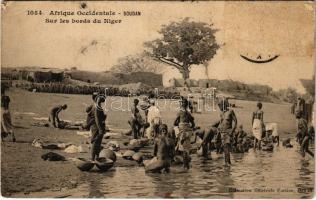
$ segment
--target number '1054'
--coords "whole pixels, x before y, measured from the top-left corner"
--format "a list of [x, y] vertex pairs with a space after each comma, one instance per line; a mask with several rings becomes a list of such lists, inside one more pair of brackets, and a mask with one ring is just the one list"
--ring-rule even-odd
[[40, 10], [28, 10], [27, 13], [27, 15], [42, 15], [42, 11]]

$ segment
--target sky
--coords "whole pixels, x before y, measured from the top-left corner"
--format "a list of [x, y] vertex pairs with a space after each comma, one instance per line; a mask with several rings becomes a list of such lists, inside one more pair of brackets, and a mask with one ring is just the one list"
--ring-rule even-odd
[[[199, 21], [211, 24], [217, 29], [216, 38], [221, 47], [213, 59], [208, 62], [207, 74], [204, 66], [193, 66], [190, 77], [194, 79], [206, 78], [223, 79], [229, 79], [251, 83], [268, 84], [276, 90], [281, 88], [294, 87], [300, 92], [304, 91], [299, 79], [310, 79], [314, 73], [315, 53], [314, 35], [315, 23], [313, 2], [225, 2], [221, 1], [211, 2], [167, 2], [87, 2], [87, 10], [107, 11], [111, 10], [117, 12], [130, 11], [140, 11], [142, 16], [119, 16], [109, 17], [113, 19], [121, 19], [122, 23], [113, 25], [107, 24], [48, 24], [43, 22], [47, 18], [59, 20], [60, 16], [48, 16], [49, 11], [76, 11], [80, 10], [79, 2], [7, 2], [6, 6], [2, 8], [2, 42], [1, 67], [35, 66], [61, 68], [77, 67], [77, 69], [95, 71], [106, 71], [116, 64], [119, 58], [140, 53], [144, 50], [143, 43], [160, 37], [158, 32], [162, 25], [188, 17], [193, 21]], [[279, 55], [274, 61], [264, 64], [257, 64], [249, 62], [241, 58], [241, 54], [256, 59], [259, 55], [264, 59], [270, 56]], [[167, 66], [163, 71], [165, 84], [171, 77], [181, 77], [178, 71]], [[45, 15], [37, 16], [26, 15], [27, 10], [42, 10]], [[72, 18], [82, 19], [81, 15]], [[94, 16], [85, 18], [93, 19]], [[69, 16], [63, 19], [71, 19]]]

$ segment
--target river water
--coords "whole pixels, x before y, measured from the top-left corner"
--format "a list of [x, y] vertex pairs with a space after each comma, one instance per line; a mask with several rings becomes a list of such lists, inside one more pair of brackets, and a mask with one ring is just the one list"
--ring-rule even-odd
[[171, 168], [171, 173], [151, 174], [144, 173], [144, 167], [117, 167], [112, 170], [102, 174], [94, 174], [83, 184], [76, 189], [80, 197], [126, 198], [312, 198], [314, 185], [314, 159], [308, 155], [303, 159], [298, 152], [298, 146], [294, 145], [292, 149], [286, 149], [281, 146], [275, 148], [273, 152], [267, 152], [250, 150], [247, 154], [232, 154], [232, 166], [228, 167], [223, 166], [224, 161], [221, 155], [213, 155], [213, 160], [204, 161], [194, 155], [192, 157], [192, 168], [186, 172], [182, 171], [180, 166]]
[[[197, 156], [192, 154], [192, 168], [187, 172], [182, 172], [180, 167], [172, 167], [170, 174], [146, 174], [143, 167], [115, 167], [108, 172], [102, 173], [83, 172], [83, 177], [76, 189], [60, 191], [50, 191], [36, 192], [29, 194], [16, 194], [16, 197], [93, 197], [116, 198], [219, 198], [311, 198], [315, 195], [313, 191], [314, 185], [314, 159], [308, 155], [303, 159], [298, 152], [299, 147], [292, 141], [295, 147], [288, 149], [281, 147], [275, 147], [273, 152], [253, 151], [252, 149], [246, 154], [232, 154], [232, 167], [224, 167], [224, 158], [213, 154], [213, 160], [204, 162]], [[71, 105], [67, 112], [62, 113], [62, 118], [74, 121], [85, 119], [85, 114], [82, 110], [82, 102], [91, 102], [90, 97], [81, 95], [58, 95], [25, 93], [22, 99], [20, 93], [16, 93], [17, 97], [10, 94], [14, 100], [12, 108], [16, 108], [20, 105], [30, 105], [13, 111], [17, 112], [36, 112], [41, 116], [46, 116], [47, 107], [51, 106], [57, 102]], [[289, 105], [265, 103], [265, 119], [279, 124], [281, 136], [288, 137], [286, 132], [295, 133], [295, 118], [289, 114]], [[236, 108], [235, 111], [238, 118], [238, 123], [243, 123], [246, 130], [251, 131], [250, 116], [257, 102], [243, 101], [237, 101], [233, 103], [243, 108]], [[114, 127], [126, 128], [129, 114], [125, 112], [115, 112], [110, 110], [108, 120]], [[219, 113], [211, 113], [195, 114], [199, 126], [208, 125], [218, 119]], [[174, 119], [175, 113], [169, 110], [162, 112], [164, 120], [170, 125]], [[50, 104], [42, 104], [49, 99]], [[38, 108], [35, 111], [30, 108]]]

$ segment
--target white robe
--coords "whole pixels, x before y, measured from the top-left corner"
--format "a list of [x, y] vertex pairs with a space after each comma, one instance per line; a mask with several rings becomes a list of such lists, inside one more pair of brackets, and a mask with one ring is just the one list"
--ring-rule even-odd
[[159, 109], [155, 106], [151, 106], [148, 110], [147, 121], [150, 125], [151, 126], [147, 128], [146, 133], [147, 138], [152, 139], [153, 137], [153, 131], [154, 125], [158, 125], [161, 124], [161, 115]]
[[256, 139], [261, 140], [262, 138], [262, 131], [263, 133], [262, 126], [263, 128], [262, 123], [263, 122], [259, 119], [254, 119], [253, 123], [253, 127], [252, 130], [253, 134]]

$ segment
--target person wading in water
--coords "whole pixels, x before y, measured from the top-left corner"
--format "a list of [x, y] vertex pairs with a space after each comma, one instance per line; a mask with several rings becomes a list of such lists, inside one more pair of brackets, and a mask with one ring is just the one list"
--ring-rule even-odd
[[129, 122], [130, 125], [132, 129], [132, 134], [134, 138], [135, 139], [139, 139], [137, 138], [141, 137], [140, 131], [142, 127], [143, 121], [142, 117], [138, 108], [139, 101], [138, 99], [134, 99], [134, 104], [132, 108], [131, 107], [132, 116]]
[[183, 160], [183, 166], [186, 170], [190, 168], [189, 164], [191, 159], [189, 154], [190, 152], [191, 144], [191, 140], [190, 140], [193, 133], [193, 128], [195, 127], [194, 118], [191, 114], [187, 109], [188, 107], [188, 103], [187, 99], [182, 99], [180, 103], [181, 103], [181, 108], [177, 115], [174, 125], [179, 127], [179, 140], [177, 146], [177, 150], [181, 152], [182, 152]]
[[102, 108], [101, 104], [105, 102], [105, 96], [101, 96], [96, 97], [95, 104], [93, 108], [94, 116], [94, 121], [91, 123], [90, 130], [92, 134], [91, 141], [92, 146], [91, 151], [91, 160], [93, 161], [99, 158], [99, 154], [101, 150], [101, 145], [103, 137], [106, 131], [105, 127], [106, 127], [105, 123], [106, 117], [107, 117]]
[[311, 135], [311, 131], [308, 130], [307, 122], [302, 116], [302, 112], [297, 112], [296, 115], [297, 120], [298, 118], [298, 122], [297, 131], [298, 129], [297, 135], [298, 141], [301, 146], [300, 150], [301, 152], [302, 157], [305, 157], [306, 152], [307, 153], [314, 157], [314, 153], [313, 152], [309, 150], [309, 143], [312, 137]]
[[213, 126], [217, 127], [220, 134], [221, 139], [224, 150], [225, 160], [225, 165], [230, 165], [231, 163], [230, 159], [231, 145], [231, 136], [232, 138], [237, 125], [237, 118], [233, 110], [232, 109], [228, 109], [229, 105], [228, 101], [225, 97], [218, 105], [221, 111], [220, 118], [220, 120], [213, 125]]
[[252, 128], [253, 134], [255, 138], [254, 141], [254, 149], [258, 148], [260, 151], [261, 147], [261, 142], [263, 135], [265, 131], [263, 117], [264, 112], [262, 110], [262, 103], [258, 102], [257, 105], [257, 110], [253, 112], [252, 121]]

